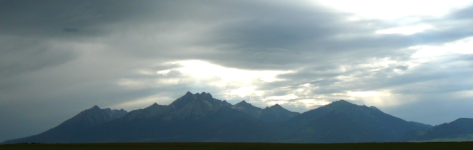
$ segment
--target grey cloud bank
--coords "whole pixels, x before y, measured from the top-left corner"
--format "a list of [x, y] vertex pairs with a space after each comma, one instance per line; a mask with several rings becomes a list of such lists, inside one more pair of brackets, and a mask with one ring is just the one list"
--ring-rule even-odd
[[[425, 45], [440, 46], [473, 36], [472, 6], [451, 13], [440, 18], [427, 18], [418, 22], [431, 24], [435, 29], [409, 35], [395, 34], [374, 34], [378, 30], [400, 26], [396, 21], [390, 21], [371, 19], [355, 21], [346, 20], [353, 14], [345, 13], [315, 5], [310, 5], [305, 1], [290, 2], [280, 1], [80, 1], [10, 1], [2, 0], [0, 6], [0, 46], [0, 141], [36, 134], [49, 129], [77, 113], [94, 105], [105, 107], [124, 107], [128, 110], [144, 107], [153, 103], [167, 104], [187, 91], [212, 93], [214, 97], [235, 103], [244, 99], [259, 107], [279, 103], [290, 110], [302, 112], [335, 100], [346, 99], [359, 104], [374, 105], [386, 112], [402, 118], [432, 124], [448, 122], [460, 117], [473, 117], [470, 109], [473, 104], [472, 52], [444, 52], [440, 55], [412, 57], [422, 50], [411, 47]], [[200, 78], [185, 70], [187, 64], [171, 63], [185, 60], [200, 60], [226, 68], [248, 71], [289, 71], [284, 73], [272, 73], [277, 80], [269, 82], [259, 79], [249, 79], [248, 83], [227, 80], [222, 76]], [[240, 87], [254, 87], [246, 94], [234, 94]], [[196, 70], [207, 71], [204, 67], [193, 66]], [[163, 70], [171, 70], [165, 74], [155, 74]], [[471, 41], [467, 48], [473, 49]]]

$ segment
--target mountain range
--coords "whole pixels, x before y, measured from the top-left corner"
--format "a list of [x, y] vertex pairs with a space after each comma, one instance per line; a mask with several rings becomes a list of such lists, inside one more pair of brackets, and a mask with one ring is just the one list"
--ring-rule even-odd
[[160, 105], [155, 103], [148, 107], [128, 112], [121, 110], [101, 109], [97, 106], [83, 111], [55, 127], [37, 135], [3, 142], [2, 144], [21, 143], [94, 143], [139, 142], [273, 142], [296, 143], [340, 143], [363, 142], [393, 142], [416, 141], [467, 141], [473, 139], [473, 119], [462, 118], [449, 123], [433, 126], [415, 122], [409, 122], [385, 113], [374, 107], [356, 105], [343, 100], [336, 101], [324, 106], [302, 113], [292, 112], [277, 104], [263, 109], [242, 101], [234, 105], [227, 102], [213, 98], [211, 94], [203, 92], [194, 94], [188, 92], [168, 105]]

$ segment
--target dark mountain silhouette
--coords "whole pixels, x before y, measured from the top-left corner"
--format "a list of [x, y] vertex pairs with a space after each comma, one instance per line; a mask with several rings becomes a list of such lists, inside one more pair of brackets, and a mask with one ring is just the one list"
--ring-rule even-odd
[[408, 122], [411, 123], [411, 124], [416, 126], [422, 129], [429, 129], [433, 127], [432, 125], [425, 124], [417, 122], [411, 121]]
[[249, 103], [247, 103], [247, 102], [243, 100], [244, 101], [242, 101], [238, 103], [231, 107], [234, 109], [238, 110], [247, 114], [254, 118], [258, 118], [262, 110], [261, 108], [257, 107], [254, 106]]
[[[299, 129], [294, 136], [303, 135], [311, 133], [311, 129], [317, 130], [324, 129], [324, 131], [317, 131], [317, 134], [326, 135], [322, 133], [330, 134], [330, 136], [320, 136], [317, 141], [324, 142], [346, 142], [350, 141], [355, 142], [380, 142], [397, 141], [402, 136], [412, 130], [417, 130], [428, 129], [428, 126], [419, 126], [418, 123], [408, 122], [404, 120], [384, 113], [375, 107], [359, 106], [348, 102], [344, 100], [336, 101], [328, 105], [315, 109], [294, 117], [286, 122]], [[299, 136], [298, 141], [307, 141], [317, 142], [313, 139], [302, 139]], [[335, 137], [340, 140], [331, 140]], [[342, 129], [347, 130], [347, 131], [340, 130]]]
[[258, 119], [268, 122], [276, 122], [285, 121], [295, 116], [300, 115], [300, 113], [288, 111], [279, 105], [277, 104], [270, 107], [266, 107], [266, 108], [262, 110], [258, 117]]
[[234, 120], [245, 117], [250, 118], [247, 114], [231, 108], [232, 104], [213, 98], [211, 94], [203, 92], [194, 94], [188, 92], [170, 104], [166, 106], [154, 104], [144, 109], [135, 110], [120, 118], [96, 127], [75, 137], [72, 142], [158, 142], [181, 141], [195, 141], [195, 136], [202, 132]]
[[355, 120], [346, 114], [338, 111], [334, 111], [327, 114], [313, 122], [309, 124], [294, 134], [292, 139], [289, 140], [289, 142], [293, 142], [312, 143], [335, 143], [358, 142], [367, 142], [380, 141], [386, 138], [381, 133], [377, 131], [361, 125]]
[[[470, 134], [469, 120], [462, 119], [456, 123], [443, 125], [430, 129], [432, 126], [414, 122], [408, 122], [399, 118], [386, 114], [374, 107], [361, 106], [353, 104], [343, 100], [336, 101], [328, 105], [311, 110], [301, 114], [289, 111], [278, 105], [273, 106], [262, 109], [243, 101], [234, 105], [227, 102], [213, 98], [211, 94], [203, 92], [194, 94], [188, 92], [168, 105], [159, 105], [155, 103], [145, 108], [132, 111], [128, 113], [122, 110], [101, 109], [96, 106], [82, 112], [58, 126], [39, 135], [13, 140], [6, 141], [5, 143], [23, 143], [27, 142], [46, 143], [90, 143], [113, 142], [278, 142], [331, 143], [360, 142], [393, 142], [412, 133], [423, 130], [427, 132], [421, 137], [443, 137], [447, 133], [463, 134], [462, 133]], [[452, 131], [453, 127], [462, 129]]]
[[451, 122], [438, 125], [428, 130], [420, 130], [412, 131], [405, 135], [401, 138], [403, 141], [473, 141], [473, 119], [469, 118], [461, 118]]
[[270, 125], [265, 122], [252, 118], [243, 117], [221, 125], [204, 132], [202, 132], [199, 136], [195, 138], [195, 141], [210, 142], [272, 142], [279, 139], [277, 136], [277, 131], [269, 127]]
[[265, 107], [267, 108], [263, 109], [256, 107], [245, 101], [242, 101], [231, 107], [234, 109], [238, 110], [247, 114], [254, 118], [264, 121], [269, 122], [279, 122], [288, 120], [288, 119], [300, 114], [300, 113], [296, 112], [292, 112], [288, 110], [284, 109], [284, 108], [277, 104], [270, 107]]
[[123, 109], [119, 110], [112, 110], [108, 108], [104, 109], [100, 109], [97, 105], [91, 108], [83, 111], [78, 114], [70, 119], [51, 129], [40, 134], [28, 137], [18, 139], [14, 140], [5, 141], [4, 143], [23, 143], [27, 142], [42, 143], [60, 143], [69, 142], [72, 137], [85, 131], [88, 129], [95, 127], [99, 125], [124, 116], [127, 112]]

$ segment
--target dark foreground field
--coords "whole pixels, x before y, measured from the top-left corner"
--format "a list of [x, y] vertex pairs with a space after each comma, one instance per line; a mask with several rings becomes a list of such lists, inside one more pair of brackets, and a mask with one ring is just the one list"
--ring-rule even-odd
[[39, 149], [52, 150], [56, 149], [61, 150], [66, 149], [70, 150], [77, 149], [96, 150], [94, 149], [107, 150], [141, 150], [154, 149], [152, 150], [161, 149], [167, 150], [192, 149], [203, 149], [207, 150], [212, 149], [259, 149], [269, 149], [273, 150], [278, 149], [288, 149], [295, 150], [293, 149], [330, 150], [412, 150], [444, 150], [448, 149], [461, 150], [473, 150], [473, 142], [451, 142], [449, 143], [361, 143], [339, 144], [291, 144], [269, 143], [141, 143], [119, 144], [26, 144], [4, 145], [0, 145], [0, 150], [11, 150], [34, 149]]

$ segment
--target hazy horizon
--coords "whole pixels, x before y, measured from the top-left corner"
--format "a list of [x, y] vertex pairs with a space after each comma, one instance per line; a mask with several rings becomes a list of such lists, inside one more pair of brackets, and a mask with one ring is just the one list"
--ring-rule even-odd
[[188, 91], [193, 93], [208, 92], [215, 98], [234, 104], [244, 100], [260, 108], [278, 104], [291, 111], [304, 112], [342, 99], [358, 105], [374, 106], [386, 113], [406, 120], [436, 125], [460, 118], [473, 118], [473, 27], [473, 0], [423, 1], [381, 1], [299, 0], [293, 1], [267, 0], [213, 1], [209, 0], [183, 1], [157, 1], [73, 0], [69, 1], [53, 0], [0, 0], [0, 98], [0, 141], [34, 135], [52, 128], [82, 111], [96, 105], [101, 108], [124, 109], [128, 111], [146, 107], [154, 103], [167, 105]]

